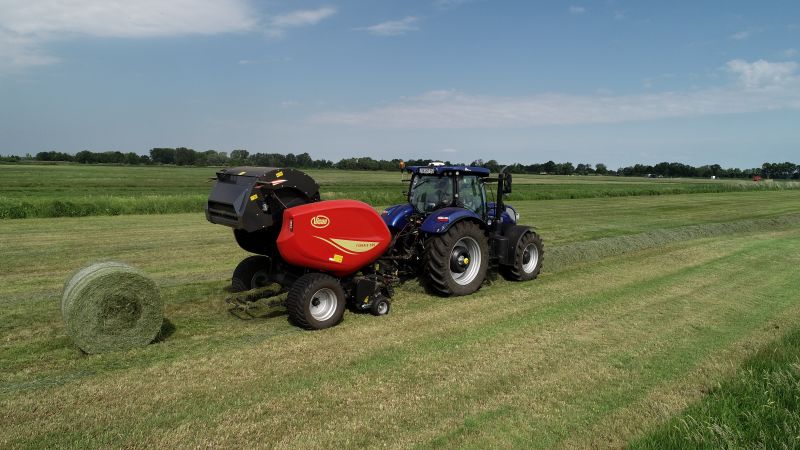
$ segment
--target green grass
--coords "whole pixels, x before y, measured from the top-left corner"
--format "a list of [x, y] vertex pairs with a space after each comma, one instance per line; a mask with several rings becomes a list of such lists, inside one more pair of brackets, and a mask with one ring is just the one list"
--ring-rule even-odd
[[[1, 448], [84, 447], [359, 447], [619, 447], [656, 429], [710, 392], [724, 391], [725, 379], [747, 380], [733, 371], [762, 347], [790, 353], [792, 339], [772, 345], [800, 321], [800, 307], [795, 286], [800, 273], [800, 190], [787, 189], [525, 201], [517, 195], [529, 186], [546, 191], [573, 188], [587, 192], [613, 185], [643, 193], [651, 185], [703, 186], [706, 180], [640, 180], [594, 177], [515, 177], [515, 192], [509, 201], [545, 238], [545, 273], [533, 283], [512, 283], [496, 278], [471, 297], [431, 298], [413, 281], [399, 287], [390, 315], [383, 318], [347, 313], [341, 326], [319, 332], [303, 332], [289, 324], [283, 307], [259, 303], [249, 321], [231, 316], [223, 302], [232, 269], [246, 254], [236, 246], [229, 228], [208, 224], [201, 213], [45, 218], [0, 221], [0, 395]], [[156, 279], [161, 287], [168, 320], [159, 342], [144, 348], [92, 356], [83, 355], [69, 340], [58, 309], [63, 283], [74, 271], [90, 263], [110, 259], [131, 263]], [[61, 185], [60, 198], [100, 203], [96, 193], [107, 188], [109, 198], [135, 202], [152, 195], [203, 201], [210, 186], [203, 181], [210, 169], [48, 166]], [[388, 205], [392, 189], [403, 190], [398, 174], [326, 171], [313, 174], [329, 197], [374, 192], [373, 205]], [[4, 165], [0, 170], [2, 197], [47, 202], [54, 198], [41, 179], [22, 187], [23, 175], [8, 176]], [[701, 428], [715, 419], [694, 413]], [[114, 184], [134, 172], [142, 178], [126, 179], [127, 187]], [[685, 434], [699, 436], [698, 428], [686, 427]]]
[[707, 396], [649, 434], [632, 442], [630, 449], [668, 449], [701, 448], [706, 449], [729, 448], [800, 448], [800, 328], [796, 328], [778, 342], [771, 343], [747, 360], [737, 372], [711, 388]]
[[[523, 218], [540, 225], [550, 255], [572, 245], [586, 245], [637, 233], [682, 234], [689, 225], [711, 232], [663, 242], [596, 261], [550, 267], [537, 282], [521, 284], [495, 280], [470, 297], [445, 299], [427, 296], [413, 281], [399, 288], [390, 316], [383, 318], [348, 313], [340, 327], [316, 333], [300, 331], [288, 323], [284, 309], [261, 304], [245, 322], [229, 314], [222, 302], [232, 267], [246, 255], [234, 245], [230, 230], [206, 223], [201, 213], [1, 221], [0, 226], [0, 336], [0, 410], [4, 411], [0, 447], [145, 447], [248, 446], [258, 442], [280, 447], [389, 446], [485, 447], [618, 446], [679, 411], [757, 347], [776, 338], [800, 317], [793, 281], [800, 275], [800, 229], [791, 221], [800, 206], [799, 193], [787, 191], [519, 202]], [[103, 259], [119, 259], [141, 268], [161, 284], [170, 323], [163, 341], [145, 348], [88, 357], [81, 354], [68, 339], [57, 308], [63, 282], [76, 268]]]
[[[61, 164], [57, 165], [0, 165], [0, 219], [13, 219], [31, 217], [76, 217], [97, 215], [156, 214], [201, 211], [211, 186], [207, 179], [214, 176], [216, 168], [200, 168], [145, 166], [97, 166]], [[723, 180], [653, 179], [610, 177], [572, 177], [517, 175], [511, 200], [518, 202], [528, 200], [592, 198], [730, 192], [781, 191], [798, 189], [800, 184], [792, 182], [755, 183], [747, 181]], [[313, 170], [308, 172], [320, 183], [322, 197], [326, 199], [357, 199], [377, 206], [404, 202], [402, 193], [407, 187], [407, 183], [400, 183], [400, 173], [359, 171]]]

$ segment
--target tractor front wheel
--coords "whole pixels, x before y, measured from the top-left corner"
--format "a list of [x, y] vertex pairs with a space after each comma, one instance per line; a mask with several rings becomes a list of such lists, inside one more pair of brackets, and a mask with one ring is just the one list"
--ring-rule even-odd
[[430, 288], [437, 293], [444, 295], [468, 295], [478, 290], [485, 279], [488, 267], [488, 245], [487, 238], [484, 232], [477, 224], [466, 221], [462, 221], [455, 224], [444, 234], [430, 238], [426, 245], [424, 270]]
[[526, 281], [535, 279], [541, 271], [544, 251], [543, 244], [540, 236], [536, 233], [532, 231], [527, 231], [519, 240], [515, 248], [514, 263], [509, 266], [504, 266], [502, 271], [505, 278], [515, 281]]
[[271, 283], [269, 275], [271, 260], [265, 256], [250, 256], [241, 261], [234, 270], [231, 282], [231, 292], [241, 292], [266, 286]]
[[332, 327], [341, 321], [344, 313], [345, 303], [345, 292], [337, 279], [329, 275], [318, 273], [310, 273], [302, 276], [294, 282], [288, 294], [286, 302], [290, 320], [297, 325], [306, 329], [322, 329]]

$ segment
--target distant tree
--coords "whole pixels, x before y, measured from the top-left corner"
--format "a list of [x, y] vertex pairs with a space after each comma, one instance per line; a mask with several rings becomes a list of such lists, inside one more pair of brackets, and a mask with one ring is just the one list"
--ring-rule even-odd
[[124, 160], [125, 164], [136, 165], [138, 165], [142, 163], [141, 159], [139, 155], [133, 152], [128, 152], [130, 153], [125, 154]]
[[192, 149], [187, 148], [183, 147], [175, 148], [175, 164], [183, 166], [184, 165], [193, 165], [196, 160], [196, 152]]
[[599, 175], [604, 175], [608, 173], [608, 170], [606, 165], [602, 163], [598, 163], [595, 167], [595, 173]]
[[150, 157], [153, 162], [159, 164], [175, 164], [175, 160], [176, 152], [174, 148], [154, 148], [150, 150]]
[[499, 172], [502, 168], [496, 160], [492, 159], [490, 160], [485, 162], [483, 166], [487, 168], [492, 172]]
[[558, 174], [565, 175], [570, 175], [574, 174], [575, 170], [574, 166], [571, 162], [567, 162], [558, 165]]
[[301, 168], [309, 168], [313, 166], [313, 160], [309, 154], [305, 152], [298, 155], [297, 156], [297, 166]]
[[231, 152], [230, 157], [231, 163], [236, 164], [244, 164], [247, 160], [249, 156], [249, 151], [242, 149], [236, 149]]
[[73, 156], [69, 154], [61, 152], [51, 151], [46, 152], [41, 152], [37, 153], [35, 159], [38, 161], [67, 161], [65, 162], [73, 161]]

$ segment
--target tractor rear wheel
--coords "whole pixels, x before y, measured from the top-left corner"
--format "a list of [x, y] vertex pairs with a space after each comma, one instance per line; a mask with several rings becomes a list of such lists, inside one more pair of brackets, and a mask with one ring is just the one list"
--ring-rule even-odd
[[269, 276], [271, 260], [265, 256], [250, 256], [241, 261], [234, 270], [231, 282], [231, 292], [241, 292], [266, 286], [272, 283]]
[[503, 266], [502, 272], [506, 279], [516, 281], [526, 281], [535, 279], [541, 271], [544, 251], [543, 244], [540, 236], [536, 233], [532, 231], [527, 231], [519, 240], [515, 248], [514, 263], [510, 266]]
[[488, 242], [485, 233], [478, 225], [472, 222], [462, 221], [454, 225], [444, 234], [430, 238], [426, 244], [424, 269], [429, 288], [442, 295], [468, 295], [478, 290], [485, 279], [488, 267]]
[[302, 276], [294, 282], [288, 294], [286, 302], [290, 320], [298, 326], [307, 329], [322, 329], [331, 327], [339, 323], [343, 317], [346, 300], [344, 291], [339, 281], [334, 277], [320, 273], [310, 273]]

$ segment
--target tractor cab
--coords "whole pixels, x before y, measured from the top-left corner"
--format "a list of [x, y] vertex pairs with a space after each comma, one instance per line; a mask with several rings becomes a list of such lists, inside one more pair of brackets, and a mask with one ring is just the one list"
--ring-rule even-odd
[[481, 167], [449, 166], [439, 165], [435, 166], [409, 167], [409, 171], [412, 175], [408, 197], [408, 202], [416, 213], [427, 215], [442, 208], [449, 207], [463, 208], [472, 212], [484, 220], [488, 212], [487, 201], [484, 180], [489, 174], [489, 170]]

